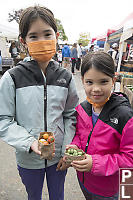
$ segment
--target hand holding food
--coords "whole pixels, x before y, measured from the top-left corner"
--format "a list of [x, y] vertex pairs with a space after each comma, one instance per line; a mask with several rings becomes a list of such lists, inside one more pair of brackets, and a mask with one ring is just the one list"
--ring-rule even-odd
[[44, 133], [41, 137], [42, 137], [44, 138], [40, 138], [39, 141], [40, 142], [45, 145], [48, 145], [54, 142], [55, 140], [54, 136], [48, 135], [48, 133]]
[[78, 149], [78, 147], [77, 146], [73, 144], [68, 144], [70, 145], [66, 145], [66, 150], [70, 148]]
[[38, 145], [41, 150], [41, 158], [42, 158], [46, 159], [51, 160], [55, 154], [55, 138], [52, 132], [41, 132], [39, 137], [38, 144]]
[[92, 166], [92, 156], [87, 154], [85, 154], [85, 159], [83, 160], [73, 160], [73, 162], [71, 162], [71, 164], [77, 171], [81, 171], [82, 172], [86, 171], [86, 172], [91, 170]]
[[65, 154], [65, 159], [66, 163], [70, 163], [74, 160], [81, 160], [85, 159], [85, 152], [83, 150], [76, 148], [77, 149], [73, 148], [69, 147], [71, 148], [66, 149]]
[[31, 151], [32, 150], [36, 153], [40, 155], [41, 155], [41, 152], [38, 147], [38, 141], [36, 140], [32, 143], [31, 147]]

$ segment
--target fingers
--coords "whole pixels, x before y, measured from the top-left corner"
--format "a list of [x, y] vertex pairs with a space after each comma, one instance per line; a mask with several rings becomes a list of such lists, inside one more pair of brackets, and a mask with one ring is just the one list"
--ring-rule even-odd
[[32, 143], [31, 148], [36, 154], [41, 155], [41, 152], [39, 148], [38, 147], [38, 141], [36, 140]]
[[66, 145], [66, 150], [70, 148], [74, 148], [77, 149], [79, 148], [75, 145]]
[[58, 170], [62, 171], [66, 170], [69, 166], [70, 168], [70, 165], [67, 165], [66, 162], [63, 161], [63, 157], [59, 162], [57, 166], [56, 171], [60, 171]]
[[60, 166], [61, 168], [63, 158], [62, 157], [57, 165], [56, 171], [60, 170]]
[[91, 156], [86, 154], [85, 156], [87, 157], [83, 160], [79, 161], [74, 161], [71, 163], [73, 167], [77, 170], [82, 172], [85, 171], [90, 171], [92, 167], [92, 157]]

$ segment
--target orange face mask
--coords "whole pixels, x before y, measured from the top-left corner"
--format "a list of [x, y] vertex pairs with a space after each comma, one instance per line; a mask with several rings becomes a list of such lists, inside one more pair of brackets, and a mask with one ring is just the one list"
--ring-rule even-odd
[[88, 97], [86, 98], [88, 102], [94, 106], [95, 108], [99, 108], [103, 106], [104, 106], [105, 103], [109, 100], [111, 95], [107, 98], [106, 98], [104, 102], [99, 103], [95, 103]]
[[51, 60], [51, 59], [54, 55], [56, 52], [56, 40], [44, 40], [40, 41], [36, 41], [27, 43], [28, 48], [30, 56], [32, 56], [36, 61], [41, 62], [45, 62]]

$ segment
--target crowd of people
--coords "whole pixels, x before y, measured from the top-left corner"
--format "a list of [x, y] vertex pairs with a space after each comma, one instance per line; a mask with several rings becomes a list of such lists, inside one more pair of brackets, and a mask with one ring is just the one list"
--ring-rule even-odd
[[[17, 66], [7, 71], [2, 77], [0, 81], [0, 138], [7, 143], [16, 149], [16, 154], [17, 168], [22, 181], [26, 189], [29, 200], [40, 200], [42, 196], [42, 192], [45, 174], [46, 178], [50, 200], [64, 200], [64, 186], [67, 169], [71, 166], [77, 171], [78, 181], [86, 200], [118, 200], [119, 192], [119, 168], [133, 168], [133, 112], [128, 99], [123, 93], [117, 93], [112, 91], [115, 83], [115, 64], [113, 59], [116, 57], [112, 52], [112, 57], [107, 53], [99, 51], [94, 52], [94, 45], [92, 45], [89, 52], [84, 56], [81, 44], [74, 43], [71, 49], [66, 43], [63, 48], [57, 52], [58, 63], [52, 59], [56, 52], [56, 46], [59, 36], [54, 15], [48, 8], [39, 6], [25, 8], [21, 15], [19, 25], [19, 31], [22, 44], [27, 49], [31, 59], [17, 63]], [[38, 139], [40, 132], [53, 132], [55, 137], [55, 150], [52, 160], [44, 159], [40, 159], [41, 151], [38, 146]], [[71, 75], [75, 73], [75, 68], [81, 71], [81, 75], [82, 81], [86, 95], [86, 100], [79, 104], [79, 99], [75, 84], [74, 76]], [[70, 148], [81, 149], [85, 152], [85, 156], [84, 160], [74, 161], [67, 165], [65, 151]], [[66, 69], [72, 61], [71, 68], [71, 72]], [[13, 52], [17, 54], [17, 49], [13, 46]], [[63, 68], [61, 66], [63, 60]]]
[[93, 51], [94, 47], [94, 45], [91, 45], [90, 50], [87, 49], [89, 48], [84, 48], [82, 45], [82, 43], [73, 43], [73, 45], [72, 46], [67, 44], [67, 43], [61, 48], [59, 48], [59, 49], [56, 54], [57, 54], [56, 59], [56, 61], [58, 61], [61, 67], [62, 65], [65, 68], [70, 68], [71, 66], [71, 71], [74, 76], [75, 74], [75, 69], [79, 71], [80, 69], [82, 59], [89, 51]]

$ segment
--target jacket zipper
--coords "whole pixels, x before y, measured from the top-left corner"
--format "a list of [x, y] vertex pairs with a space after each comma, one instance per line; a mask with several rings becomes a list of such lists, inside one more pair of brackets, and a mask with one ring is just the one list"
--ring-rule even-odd
[[[47, 133], [47, 87], [45, 82], [44, 85], [44, 129]], [[47, 159], [45, 159], [45, 169], [47, 166]]]
[[44, 130], [47, 131], [47, 88], [45, 82], [44, 85]]

